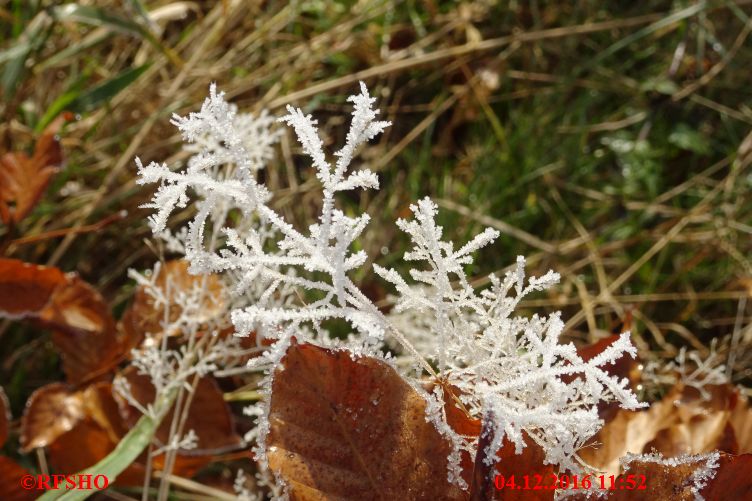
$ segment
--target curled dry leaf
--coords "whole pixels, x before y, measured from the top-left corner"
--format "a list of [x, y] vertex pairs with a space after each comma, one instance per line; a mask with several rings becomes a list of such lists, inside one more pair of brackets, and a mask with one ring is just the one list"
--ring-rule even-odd
[[38, 447], [44, 447], [55, 441], [59, 436], [75, 427], [85, 416], [85, 407], [81, 392], [71, 391], [62, 383], [54, 383], [43, 387], [34, 392], [28, 400], [21, 422], [21, 433], [20, 440], [22, 451], [27, 452]]
[[[742, 500], [752, 498], [752, 455], [742, 455], [738, 456], [721, 453], [716, 467], [708, 468], [707, 460], [683, 461], [675, 465], [669, 465], [647, 459], [633, 461], [627, 474], [634, 475], [636, 485], [642, 484], [639, 476], [644, 475], [646, 489], [642, 490], [608, 490], [608, 500], [641, 501], [665, 500], [670, 501], [694, 501], [699, 499], [693, 489], [700, 485], [699, 494], [708, 501]], [[710, 472], [712, 478], [698, 484], [704, 472]], [[620, 476], [615, 482], [619, 486], [622, 480], [626, 481], [626, 476]]]
[[404, 381], [394, 369], [384, 362], [373, 358], [356, 356], [349, 352], [326, 349], [307, 344], [291, 345], [274, 375], [269, 414], [270, 429], [266, 441], [269, 466], [289, 487], [290, 500], [351, 499], [355, 500], [374, 499], [465, 499], [467, 494], [447, 482], [447, 461], [450, 445], [425, 418], [426, 403], [419, 393]]
[[[108, 455], [115, 447], [126, 431], [118, 412], [117, 404], [113, 398], [111, 384], [101, 382], [77, 391], [59, 383], [50, 384], [36, 391], [29, 399], [21, 422], [21, 441], [22, 451], [27, 452], [37, 447], [46, 447], [49, 461], [56, 471], [65, 474], [74, 473], [96, 463]], [[143, 474], [142, 468], [137, 465], [133, 465], [118, 477], [118, 484], [139, 485]]]
[[[200, 379], [193, 394], [184, 428], [184, 434], [193, 429], [198, 438], [197, 448], [180, 452], [174, 472], [182, 476], [191, 476], [199, 469], [209, 463], [214, 455], [235, 449], [242, 445], [242, 440], [236, 432], [232, 414], [215, 379], [210, 376], [206, 376]], [[154, 388], [148, 376], [140, 375], [131, 365], [120, 375], [128, 381], [133, 396], [144, 408], [155, 400]], [[162, 445], [169, 443], [170, 429], [175, 410], [171, 410], [163, 420], [155, 435], [158, 442]], [[120, 411], [126, 425], [133, 426], [142, 414], [118, 397]], [[156, 457], [155, 463], [158, 468], [162, 463], [162, 458]]]
[[130, 344], [127, 340], [117, 336], [114, 321], [101, 295], [74, 273], [67, 274], [56, 268], [31, 264], [16, 260], [0, 258], [0, 316], [31, 319], [53, 330], [53, 341], [61, 353], [63, 368], [70, 383], [80, 383], [92, 379], [109, 371], [122, 359]]
[[738, 452], [734, 431], [730, 421], [732, 410], [736, 404], [736, 392], [731, 386], [723, 385], [707, 387], [712, 397], [708, 400], [702, 399], [696, 389], [677, 384], [662, 400], [651, 405], [649, 409], [642, 411], [620, 410], [613, 419], [604, 426], [587, 447], [579, 452], [584, 461], [598, 470], [615, 475], [619, 474], [619, 459], [628, 453], [635, 454], [656, 451], [670, 457], [682, 454], [696, 454], [717, 450], [733, 453]]
[[73, 429], [82, 421], [89, 420], [102, 430], [110, 442], [116, 443], [125, 432], [118, 413], [118, 407], [112, 396], [111, 383], [99, 382], [79, 391], [75, 391], [60, 383], [50, 384], [34, 392], [28, 401], [21, 422], [21, 440], [22, 451], [27, 452], [34, 448], [48, 446], [54, 442], [63, 434]]
[[[189, 263], [184, 260], [172, 260], [162, 265], [154, 284], [164, 296], [165, 302], [171, 306], [166, 320], [163, 304], [156, 301], [154, 297], [147, 292], [144, 286], [138, 287], [131, 306], [124, 315], [121, 324], [122, 329], [129, 334], [128, 338], [139, 337], [149, 334], [158, 338], [163, 332], [165, 319], [169, 325], [176, 322], [181, 315], [189, 315], [191, 323], [202, 325], [226, 316], [226, 289], [217, 275], [191, 275], [188, 271]], [[188, 312], [182, 309], [178, 296], [190, 294], [203, 289], [204, 282], [206, 287], [200, 309]], [[165, 335], [172, 336], [181, 334], [178, 326]]]
[[0, 158], [0, 219], [6, 225], [16, 224], [26, 217], [41, 199], [52, 177], [56, 173], [63, 162], [62, 150], [56, 135], [64, 121], [69, 117], [65, 114], [48, 126], [36, 143], [34, 152], [31, 157], [22, 152], [5, 153]]

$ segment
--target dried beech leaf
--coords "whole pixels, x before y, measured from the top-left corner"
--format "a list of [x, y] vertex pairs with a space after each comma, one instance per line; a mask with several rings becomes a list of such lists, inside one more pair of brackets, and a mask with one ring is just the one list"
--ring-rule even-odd
[[[224, 286], [217, 275], [191, 275], [188, 271], [189, 263], [184, 260], [173, 260], [166, 263], [162, 266], [155, 281], [156, 286], [162, 290], [170, 306], [169, 319], [170, 323], [174, 322], [184, 313], [175, 298], [179, 294], [183, 294], [194, 289], [206, 288], [205, 299], [200, 310], [191, 313], [191, 321], [199, 325], [216, 319], [226, 314], [226, 292]], [[132, 305], [124, 315], [122, 323], [124, 330], [142, 335], [150, 334], [157, 337], [162, 333], [165, 319], [165, 312], [162, 305], [156, 305], [154, 299], [142, 287], [138, 287]], [[178, 330], [165, 333], [169, 336], [181, 334]]]
[[[100, 426], [91, 418], [87, 417], [76, 424], [74, 428], [62, 434], [52, 443], [47, 448], [48, 461], [57, 472], [64, 474], [73, 474], [90, 467], [103, 459], [115, 449], [117, 442], [112, 441], [108, 432]], [[116, 485], [139, 486], [143, 485], [144, 467], [137, 463], [133, 463], [117, 476]]]
[[467, 494], [449, 484], [447, 478], [447, 458], [451, 446], [426, 419], [426, 402], [394, 369], [382, 361], [368, 357], [357, 357], [346, 351], [336, 351], [303, 344], [290, 347], [274, 375], [269, 414], [270, 431], [267, 437], [267, 451], [270, 468], [289, 485], [291, 500], [354, 499], [427, 499], [465, 499]]
[[0, 385], [0, 449], [2, 448], [7, 440], [9, 433], [9, 428], [11, 419], [10, 406], [7, 396], [3, 388]]
[[22, 451], [27, 452], [35, 448], [48, 446], [63, 434], [73, 429], [85, 416], [85, 407], [81, 392], [71, 391], [63, 383], [53, 383], [36, 390], [27, 401], [26, 408], [22, 417], [20, 442]]
[[[705, 461], [669, 466], [649, 461], [633, 461], [630, 466], [628, 473], [638, 476], [644, 474], [646, 490], [610, 490], [608, 500], [642, 501], [666, 500], [675, 501], [693, 501], [697, 498], [691, 489], [696, 485], [692, 475], [705, 466]], [[749, 473], [752, 469], [752, 455], [735, 456], [721, 453], [714, 476], [699, 493], [708, 501], [740, 500], [749, 499], [752, 495], [752, 477]], [[615, 481], [618, 486], [623, 476]], [[643, 483], [638, 479], [637, 484]]]
[[[184, 429], [184, 431], [193, 430], [198, 438], [197, 448], [189, 451], [181, 451], [182, 456], [203, 456], [204, 465], [210, 461], [209, 456], [237, 448], [243, 442], [236, 433], [232, 414], [215, 379], [209, 376], [200, 379], [193, 396]], [[155, 395], [154, 388], [148, 376], [137, 374], [133, 367], [128, 367], [122, 374], [130, 384], [132, 396], [144, 406], [154, 401]], [[173, 419], [173, 411], [169, 411], [155, 435], [159, 442], [167, 444], [170, 432], [170, 426]], [[139, 411], [121, 400], [120, 405], [121, 412], [126, 424], [133, 426], [140, 416]], [[186, 464], [194, 463], [186, 460]]]
[[114, 320], [100, 294], [75, 274], [65, 274], [56, 268], [35, 265], [12, 259], [0, 259], [0, 316], [32, 319], [54, 331], [52, 338], [61, 354], [64, 371], [70, 383], [80, 383], [92, 379], [109, 371], [122, 360], [130, 345], [127, 341], [117, 336]]
[[541, 475], [545, 482], [548, 482], [555, 471], [553, 466], [544, 464], [545, 454], [542, 448], [526, 435], [525, 440], [525, 447], [520, 454], [516, 453], [514, 444], [505, 438], [502, 447], [498, 452], [494, 463], [489, 466], [486, 462], [487, 450], [493, 435], [492, 425], [495, 421], [490, 413], [483, 419], [483, 429], [479, 437], [478, 448], [474, 464], [473, 480], [471, 491], [471, 501], [504, 500], [502, 501], [521, 500], [548, 501], [554, 499], [554, 490], [514, 490], [510, 488], [497, 489], [494, 482], [497, 475], [502, 475], [506, 479], [514, 476], [519, 482], [526, 475], [532, 479], [536, 475]]
[[736, 456], [725, 454], [721, 454], [718, 471], [713, 479], [705, 489], [700, 493], [709, 501], [716, 500], [745, 500], [752, 499], [752, 454], [745, 454]]
[[603, 427], [590, 443], [578, 453], [584, 461], [599, 470], [614, 475], [619, 475], [619, 459], [628, 453], [639, 454], [655, 450], [669, 457], [684, 454], [697, 454], [714, 450], [736, 453], [738, 449], [733, 430], [729, 422], [736, 398], [734, 389], [728, 385], [708, 386], [711, 400], [703, 400], [695, 389], [678, 384], [660, 401], [654, 403], [644, 411], [619, 410], [615, 417]]
[[21, 435], [20, 439], [23, 453], [38, 447], [44, 447], [53, 443], [63, 434], [73, 430], [81, 421], [90, 420], [103, 430], [110, 442], [117, 443], [125, 431], [119, 415], [117, 404], [112, 396], [112, 387], [110, 383], [100, 382], [79, 391], [73, 390], [61, 383], [50, 384], [35, 391], [28, 400], [21, 422]]
[[[112, 396], [112, 387], [110, 383], [101, 382], [79, 391], [74, 391], [59, 383], [50, 384], [34, 392], [27, 403], [21, 424], [21, 439], [22, 451], [27, 452], [36, 447], [46, 447], [49, 461], [56, 471], [65, 474], [71, 474], [97, 463], [111, 452], [126, 432], [119, 415], [117, 404]], [[134, 464], [118, 480], [119, 485], [139, 485], [143, 476], [143, 468]]]
[[33, 265], [17, 260], [0, 258], [0, 315], [11, 318], [37, 317], [39, 313], [48, 303], [55, 289], [66, 282], [65, 275], [57, 268]]
[[6, 153], [0, 157], [0, 218], [4, 224], [18, 223], [27, 216], [40, 200], [46, 189], [52, 177], [59, 169], [63, 161], [62, 152], [56, 134], [63, 120], [57, 120], [48, 127], [36, 143], [34, 152], [31, 157], [22, 152]]
[[734, 431], [734, 434], [737, 441], [739, 454], [747, 454], [752, 453], [752, 408], [750, 408], [749, 403], [746, 399], [740, 399], [730, 416], [729, 421]]
[[36, 498], [37, 494], [31, 490], [26, 490], [21, 487], [21, 478], [30, 473], [11, 459], [0, 455], [0, 492], [4, 501], [30, 501]]

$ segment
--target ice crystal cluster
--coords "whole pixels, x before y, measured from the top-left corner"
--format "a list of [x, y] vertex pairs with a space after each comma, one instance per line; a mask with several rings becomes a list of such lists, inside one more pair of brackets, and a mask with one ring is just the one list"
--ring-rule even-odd
[[[357, 353], [379, 357], [386, 342], [400, 346], [401, 357], [410, 360], [402, 376], [416, 388], [428, 377], [447, 383], [431, 394], [426, 394], [431, 421], [455, 443], [454, 461], [459, 462], [458, 450], [477, 446], [470, 438], [457, 436], [446, 423], [440, 388], [452, 388], [472, 417], [495, 416], [494, 433], [488, 455], [493, 457], [505, 438], [515, 444], [518, 453], [525, 447], [524, 433], [544, 448], [547, 462], [565, 469], [580, 470], [577, 450], [603, 426], [596, 409], [599, 402], [613, 399], [630, 410], [641, 406], [626, 384], [607, 373], [607, 367], [620, 357], [636, 355], [627, 333], [596, 357], [584, 362], [573, 345], [559, 342], [563, 327], [559, 314], [527, 318], [512, 315], [523, 296], [555, 285], [560, 277], [551, 271], [540, 277], [526, 277], [524, 257], [503, 277], [490, 276], [490, 288], [474, 288], [464, 271], [476, 251], [494, 242], [499, 233], [489, 228], [459, 248], [443, 238], [443, 228], [436, 223], [437, 207], [428, 197], [411, 206], [413, 219], [396, 221], [413, 242], [403, 259], [414, 266], [406, 278], [394, 270], [375, 266], [375, 271], [397, 289], [396, 309], [384, 315], [350, 278], [351, 271], [366, 264], [367, 256], [354, 245], [370, 221], [368, 214], [349, 215], [337, 208], [337, 195], [342, 191], [379, 189], [378, 177], [366, 168], [354, 166], [357, 150], [391, 124], [379, 120], [375, 100], [361, 82], [360, 91], [348, 99], [354, 109], [344, 145], [328, 158], [314, 118], [291, 106], [279, 121], [291, 127], [322, 185], [322, 209], [315, 223], [304, 229], [294, 227], [268, 205], [271, 195], [255, 174], [271, 157], [270, 149], [277, 137], [263, 127], [249, 126], [213, 87], [200, 112], [173, 119], [194, 155], [184, 169], [172, 170], [162, 163], [138, 164], [140, 184], [159, 184], [150, 206], [157, 211], [151, 219], [154, 232], [172, 239], [174, 248], [182, 247], [194, 274], [223, 274], [236, 297], [231, 316], [238, 336], [252, 334], [271, 342], [263, 356], [253, 359], [254, 366], [270, 374], [294, 336], [300, 341], [339, 346]], [[195, 205], [195, 217], [174, 236], [166, 230], [169, 215], [191, 203]], [[321, 322], [342, 318], [352, 326], [352, 334], [344, 342], [329, 337]], [[262, 406], [254, 412], [260, 416], [259, 440], [262, 444], [266, 425]], [[449, 477], [462, 485], [455, 463]]]

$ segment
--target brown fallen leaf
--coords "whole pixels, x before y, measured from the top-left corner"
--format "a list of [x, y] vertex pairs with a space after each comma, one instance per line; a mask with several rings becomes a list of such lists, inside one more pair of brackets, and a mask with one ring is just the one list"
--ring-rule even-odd
[[31, 320], [53, 330], [52, 340], [60, 351], [65, 374], [70, 383], [80, 383], [93, 379], [108, 372], [123, 359], [131, 343], [117, 335], [114, 321], [101, 295], [74, 273], [65, 274], [57, 268], [35, 265], [12, 259], [0, 259], [0, 316], [16, 319], [23, 318]]
[[54, 442], [63, 434], [73, 429], [82, 421], [90, 420], [106, 434], [109, 442], [116, 443], [127, 432], [120, 419], [118, 406], [112, 395], [112, 384], [100, 381], [81, 390], [75, 390], [61, 383], [54, 383], [44, 386], [33, 393], [27, 402], [21, 422], [21, 432], [20, 441], [23, 453], [35, 448], [48, 446]]
[[[503, 501], [521, 500], [548, 501], [554, 499], [554, 489], [545, 489], [546, 486], [553, 485], [555, 470], [553, 466], [544, 464], [545, 454], [542, 448], [528, 436], [525, 437], [525, 446], [520, 454], [517, 454], [514, 444], [505, 438], [494, 462], [490, 466], [485, 460], [487, 456], [487, 449], [493, 435], [494, 418], [490, 414], [483, 419], [483, 429], [479, 437], [478, 448], [474, 464], [473, 478], [470, 501], [488, 501], [492, 500]], [[502, 482], [508, 482], [513, 476], [515, 484], [520, 486], [525, 485], [524, 480], [527, 475], [529, 485], [534, 488], [523, 490], [504, 486]], [[542, 489], [535, 489], [538, 485]]]
[[[628, 473], [635, 482], [634, 486], [645, 485], [645, 490], [620, 488], [609, 490], [607, 499], [617, 501], [652, 501], [656, 500], [675, 501], [693, 501], [698, 499], [693, 489], [698, 485], [698, 478], [708, 465], [706, 459], [674, 465], [668, 465], [646, 459], [631, 462]], [[713, 478], [706, 481], [704, 487], [699, 490], [699, 494], [708, 501], [742, 500], [752, 498], [752, 455], [744, 455], [738, 456], [720, 453], [717, 468], [713, 469]], [[615, 486], [630, 486], [629, 479], [625, 474], [615, 480]]]
[[[190, 478], [202, 468], [212, 462], [217, 455], [236, 449], [242, 445], [242, 439], [235, 431], [234, 419], [221, 391], [213, 377], [207, 376], [200, 380], [193, 395], [184, 428], [184, 433], [193, 430], [197, 436], [197, 449], [182, 450], [177, 454], [172, 473], [181, 476]], [[120, 375], [128, 381], [133, 396], [143, 407], [153, 402], [155, 397], [154, 387], [147, 376], [138, 374], [131, 365]], [[117, 400], [120, 414], [126, 426], [133, 426], [141, 416], [140, 412], [117, 395]], [[170, 428], [175, 411], [171, 409], [162, 422], [155, 435], [158, 445], [168, 444], [170, 433]], [[163, 469], [165, 457], [163, 453], [153, 458], [153, 466], [158, 469]]]
[[752, 499], [752, 454], [746, 454], [735, 456], [727, 454], [721, 454], [719, 461], [719, 468], [714, 478], [709, 484], [701, 493], [705, 499], [709, 501], [718, 500], [745, 500]]
[[18, 152], [6, 153], [0, 156], [0, 219], [6, 225], [16, 224], [26, 217], [40, 200], [53, 176], [59, 169], [63, 162], [62, 150], [56, 136], [61, 126], [69, 117], [65, 114], [47, 127], [36, 143], [33, 155], [29, 157], [25, 152]]
[[375, 358], [354, 356], [350, 352], [331, 350], [305, 344], [290, 346], [274, 376], [269, 413], [270, 430], [266, 442], [270, 468], [288, 484], [291, 500], [351, 499], [355, 500], [386, 499], [434, 500], [466, 499], [467, 494], [447, 481], [447, 461], [450, 445], [426, 419], [424, 398], [401, 378], [392, 367]]
[[74, 428], [85, 416], [85, 407], [81, 392], [69, 390], [67, 386], [61, 383], [52, 383], [35, 391], [28, 400], [22, 417], [20, 441], [22, 452], [29, 452], [35, 448], [48, 446], [64, 433]]
[[33, 265], [18, 260], [0, 258], [0, 314], [12, 318], [25, 318], [37, 316], [48, 303], [54, 292], [60, 285], [66, 282], [64, 273], [57, 268]]
[[736, 453], [738, 449], [729, 420], [736, 401], [736, 393], [732, 386], [722, 385], [705, 388], [711, 393], [711, 400], [703, 400], [696, 389], [677, 384], [662, 400], [654, 403], [648, 409], [641, 411], [620, 410], [612, 420], [606, 424], [588, 445], [580, 451], [580, 457], [588, 464], [601, 471], [615, 475], [619, 474], [619, 459], [628, 453], [637, 454], [654, 450], [670, 457], [682, 454], [697, 454], [718, 449], [725, 452]]
[[38, 493], [33, 490], [26, 490], [22, 488], [21, 478], [31, 473], [11, 459], [0, 455], [0, 492], [4, 501], [30, 501], [37, 498]]
[[736, 406], [731, 413], [729, 421], [734, 431], [734, 434], [738, 444], [739, 454], [747, 454], [752, 453], [752, 410], [747, 399], [740, 398]]
[[[112, 396], [112, 387], [110, 383], [100, 382], [80, 390], [75, 390], [61, 383], [54, 383], [41, 388], [31, 395], [21, 420], [21, 435], [20, 440], [23, 453], [38, 447], [46, 447], [48, 460], [57, 473], [71, 474], [95, 464], [109, 454], [127, 431], [120, 419], [117, 404]], [[143, 476], [143, 468], [139, 465], [132, 465], [118, 479], [118, 485], [139, 485]]]
[[[185, 314], [175, 298], [179, 295], [188, 294], [205, 286], [205, 290], [202, 302], [202, 308], [191, 312], [192, 317], [191, 321], [200, 325], [211, 321], [222, 320], [226, 313], [226, 291], [224, 286], [217, 275], [191, 275], [188, 271], [189, 263], [184, 260], [174, 260], [163, 263], [154, 284], [161, 290], [170, 306], [168, 317], [168, 322], [173, 322], [179, 318], [181, 314]], [[130, 333], [136, 333], [141, 336], [149, 334], [158, 339], [164, 330], [165, 312], [161, 305], [156, 305], [153, 297], [141, 286], [136, 291], [133, 302], [124, 315], [121, 323], [123, 329]], [[173, 336], [181, 334], [177, 329], [164, 333], [169, 336]]]

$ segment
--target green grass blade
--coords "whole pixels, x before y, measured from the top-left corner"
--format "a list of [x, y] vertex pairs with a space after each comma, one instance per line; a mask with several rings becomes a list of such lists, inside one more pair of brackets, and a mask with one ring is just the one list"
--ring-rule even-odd
[[594, 67], [605, 59], [633, 43], [667, 27], [696, 15], [707, 8], [707, 3], [703, 0], [678, 11], [643, 28], [621, 39], [610, 46], [587, 63], [584, 68]]
[[48, 108], [34, 128], [37, 133], [41, 131], [64, 110], [68, 110], [79, 113], [83, 113], [95, 109], [103, 103], [108, 101], [130, 85], [148, 68], [149, 63], [135, 68], [130, 68], [110, 79], [82, 93], [80, 82], [75, 83], [63, 94], [56, 99]]
[[178, 56], [170, 49], [162, 45], [149, 28], [128, 19], [108, 13], [105, 9], [96, 7], [79, 5], [74, 3], [70, 3], [50, 9], [54, 18], [58, 20], [65, 20], [74, 21], [95, 26], [105, 26], [115, 31], [119, 31], [140, 37], [147, 41], [169, 57], [175, 64], [179, 65], [183, 63]]
[[129, 20], [109, 13], [103, 8], [73, 4], [65, 4], [65, 5], [54, 7], [51, 11], [55, 19], [65, 21], [72, 21], [95, 26], [104, 26], [114, 30], [146, 38], [150, 37], [148, 31], [138, 23]]
[[[40, 72], [63, 63], [68, 59], [85, 52], [108, 39], [112, 36], [113, 31], [103, 27], [89, 34], [84, 39], [70, 45], [64, 49], [52, 55], [48, 58], [37, 65], [35, 71]], [[0, 62], [2, 57], [0, 54]]]
[[93, 110], [101, 104], [111, 99], [134, 82], [151, 65], [149, 63], [133, 68], [128, 68], [114, 77], [106, 81], [79, 95], [71, 104], [70, 109], [75, 112], [85, 112]]
[[6, 65], [2, 74], [2, 86], [5, 97], [9, 98], [13, 96], [17, 85], [22, 76], [25, 72], [27, 59], [32, 53], [37, 51], [43, 44], [47, 37], [48, 29], [51, 25], [49, 16], [44, 12], [40, 12], [29, 23], [23, 32], [18, 38], [13, 46], [0, 53], [0, 64], [5, 63]]
[[[158, 425], [158, 421], [143, 415], [136, 424], [123, 438], [109, 455], [94, 465], [78, 473], [80, 474], [96, 476], [97, 475], [105, 475], [109, 480], [110, 484], [144, 451], [149, 444]], [[83, 500], [94, 494], [95, 490], [75, 490], [71, 491], [55, 490], [50, 490], [38, 499], [42, 501], [50, 501], [58, 499], [62, 501], [76, 501]]]

